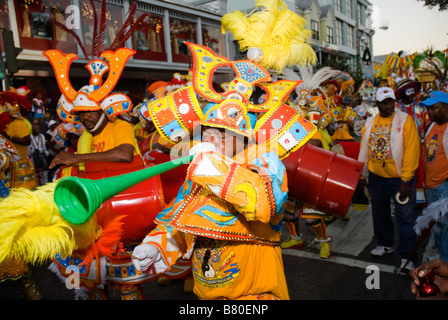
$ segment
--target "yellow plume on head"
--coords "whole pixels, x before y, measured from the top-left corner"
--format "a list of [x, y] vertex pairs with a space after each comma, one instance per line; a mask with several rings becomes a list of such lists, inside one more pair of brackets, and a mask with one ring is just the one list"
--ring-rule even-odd
[[221, 20], [223, 34], [227, 30], [232, 33], [239, 44], [241, 52], [258, 47], [263, 51], [263, 58], [258, 62], [265, 67], [276, 71], [280, 71], [289, 66], [297, 65], [314, 64], [316, 61], [316, 55], [312, 47], [307, 43], [312, 31], [304, 29], [305, 21], [302, 17], [287, 9], [286, 4], [281, 0], [257, 0], [255, 5], [256, 9], [249, 14], [245, 14], [238, 10], [224, 15]]

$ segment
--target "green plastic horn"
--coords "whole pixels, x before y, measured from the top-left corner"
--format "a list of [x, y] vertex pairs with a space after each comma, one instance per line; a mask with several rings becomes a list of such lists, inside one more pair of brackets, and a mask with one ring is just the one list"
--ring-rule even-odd
[[60, 179], [55, 187], [54, 196], [54, 200], [62, 216], [68, 221], [74, 224], [82, 224], [88, 221], [95, 211], [100, 207], [102, 203], [125, 190], [145, 180], [178, 167], [183, 164], [187, 164], [192, 160], [193, 156], [188, 156], [147, 168], [125, 174], [107, 178], [95, 180], [76, 177], [65, 177]]

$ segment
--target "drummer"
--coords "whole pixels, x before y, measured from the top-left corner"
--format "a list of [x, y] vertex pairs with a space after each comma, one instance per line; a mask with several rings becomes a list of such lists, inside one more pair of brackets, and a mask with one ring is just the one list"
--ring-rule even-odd
[[[79, 115], [80, 120], [84, 127], [86, 132], [93, 135], [91, 149], [91, 153], [82, 154], [78, 154], [62, 151], [56, 156], [50, 164], [49, 169], [61, 164], [66, 165], [73, 165], [82, 162], [100, 161], [109, 162], [114, 162], [131, 163], [136, 157], [135, 161], [141, 158], [134, 133], [132, 125], [124, 120], [116, 119], [114, 122], [110, 121], [101, 108], [98, 110], [78, 111], [75, 105], [71, 113]], [[78, 140], [78, 150], [80, 150], [80, 143], [82, 143], [82, 139]]]
[[[288, 232], [288, 239], [281, 243], [281, 249], [290, 249], [301, 248], [306, 244], [301, 235], [300, 228], [299, 218], [305, 219], [310, 226], [315, 236], [315, 241], [319, 243], [319, 254], [322, 259], [328, 259], [331, 255], [331, 237], [327, 236], [326, 219], [334, 220], [334, 217], [318, 210], [310, 207], [294, 199], [288, 199], [287, 205], [285, 211], [284, 219]], [[321, 110], [318, 108], [313, 108], [308, 110], [306, 117], [320, 129], [318, 130], [308, 142], [311, 145], [328, 150], [330, 150], [331, 139], [325, 128], [322, 128], [322, 123], [326, 119], [322, 119]]]

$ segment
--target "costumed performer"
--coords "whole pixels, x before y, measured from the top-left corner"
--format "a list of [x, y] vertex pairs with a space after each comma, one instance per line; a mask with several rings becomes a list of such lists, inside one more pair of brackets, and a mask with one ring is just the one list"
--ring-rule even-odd
[[[308, 143], [315, 146], [329, 151], [332, 141], [325, 128], [321, 124], [321, 115], [325, 109], [322, 96], [311, 96], [317, 92], [323, 94], [323, 90], [320, 85], [340, 72], [327, 67], [318, 70], [314, 73], [311, 67], [299, 66], [300, 74], [300, 78], [296, 73], [286, 69], [282, 71], [282, 77], [291, 80], [302, 80], [303, 82], [298, 85], [295, 90], [298, 96], [297, 103], [308, 119], [318, 127], [318, 131], [312, 136]], [[289, 199], [285, 212], [284, 220], [289, 234], [288, 239], [281, 244], [281, 248], [286, 249], [298, 248], [303, 247], [305, 243], [300, 233], [299, 217], [305, 219], [316, 236], [315, 240], [319, 245], [321, 258], [325, 259], [331, 257], [331, 237], [327, 237], [325, 219], [333, 217], [310, 207], [294, 199]]]
[[[61, 151], [51, 162], [49, 168], [51, 169], [59, 165], [64, 165], [58, 177], [76, 175], [77, 170], [81, 170], [77, 165], [90, 162], [128, 163], [132, 165], [144, 167], [144, 163], [138, 147], [133, 128], [129, 122], [116, 118], [122, 113], [126, 112], [132, 108], [132, 102], [127, 96], [118, 93], [109, 95], [113, 87], [110, 83], [116, 84], [127, 61], [135, 52], [131, 49], [121, 48], [113, 53], [108, 51], [101, 54], [109, 60], [109, 65], [99, 59], [86, 65], [91, 72], [91, 83], [96, 81], [96, 85], [83, 86], [78, 92], [73, 89], [68, 78], [69, 68], [54, 68], [59, 80], [58, 84], [62, 92], [57, 111], [60, 118], [66, 122], [81, 123], [85, 129], [78, 141], [77, 152]], [[105, 276], [101, 270], [105, 270], [107, 261], [104, 256], [100, 255], [91, 259], [85, 268], [98, 271], [79, 275], [83, 291], [79, 293], [81, 297], [86, 289], [90, 298], [95, 299], [99, 298], [108, 299], [108, 292], [104, 285]], [[65, 266], [71, 262], [79, 263], [86, 258], [86, 253], [80, 250], [69, 257], [56, 256], [50, 269], [62, 278], [66, 278]], [[48, 50], [43, 53], [54, 66], [61, 61], [66, 61], [63, 54], [56, 50]], [[125, 297], [131, 295], [141, 297], [141, 288], [121, 288], [119, 284], [113, 284]], [[104, 90], [104, 86], [97, 70], [105, 70], [109, 68], [115, 70], [114, 75], [109, 75], [108, 84], [108, 90]], [[109, 214], [106, 209], [100, 216]], [[74, 55], [70, 55], [70, 61], [77, 57]], [[120, 217], [113, 217], [117, 223]], [[123, 290], [128, 291], [124, 295]], [[94, 275], [93, 280], [90, 274]]]
[[[424, 148], [424, 154], [426, 178], [425, 183], [427, 197], [429, 205], [439, 200], [448, 198], [448, 94], [440, 91], [435, 91], [430, 93], [430, 97], [420, 103], [421, 106], [426, 107], [428, 116], [432, 123], [427, 131], [423, 146]], [[443, 215], [433, 228], [434, 239], [440, 258], [445, 261], [448, 261], [448, 215]]]
[[[395, 95], [397, 99], [396, 106], [399, 110], [406, 113], [412, 117], [418, 130], [420, 141], [423, 143], [425, 137], [425, 133], [428, 128], [429, 122], [430, 122], [425, 109], [419, 105], [419, 96], [422, 86], [420, 82], [415, 80], [404, 79], [397, 83], [395, 89]], [[416, 181], [417, 203], [420, 204], [426, 204], [425, 185], [425, 175], [423, 151], [423, 147], [422, 145], [419, 163], [416, 173]]]
[[[56, 49], [43, 52], [52, 65], [62, 94], [57, 107], [58, 116], [62, 121], [70, 123], [82, 123], [85, 129], [79, 139], [76, 153], [62, 151], [51, 162], [50, 169], [58, 165], [68, 166], [60, 171], [59, 177], [74, 175], [78, 176], [77, 172], [86, 172], [87, 164], [94, 166], [96, 162], [105, 173], [122, 168], [144, 168], [145, 164], [140, 153], [133, 128], [129, 122], [119, 119], [119, 116], [132, 110], [132, 101], [126, 95], [119, 93], [110, 94], [120, 78], [126, 62], [136, 51], [124, 47], [125, 42], [132, 34], [132, 26], [141, 22], [149, 14], [142, 14], [139, 18], [133, 19], [138, 5], [134, 3], [129, 8], [128, 17], [115, 39], [107, 50], [103, 47], [102, 38], [104, 34], [104, 19], [97, 17], [99, 24], [93, 27], [99, 29], [93, 42], [91, 58], [86, 67], [91, 75], [89, 84], [77, 91], [72, 87], [69, 77], [69, 69], [72, 62], [77, 58], [77, 54], [64, 54]], [[70, 275], [66, 271], [66, 266], [70, 264], [80, 265], [81, 290], [75, 290], [75, 297], [84, 297], [88, 296], [92, 299], [109, 299], [107, 284], [111, 283], [119, 291], [123, 299], [139, 299], [143, 298], [140, 282], [148, 280], [147, 276], [137, 272], [125, 273], [121, 272], [121, 267], [127, 270], [126, 263], [133, 265], [122, 243], [122, 238], [126, 216], [120, 214], [120, 209], [113, 209], [111, 204], [100, 210], [97, 210], [89, 223], [97, 226], [97, 232], [88, 236], [95, 238], [93, 244], [87, 248], [83, 247], [70, 256], [56, 255], [50, 269], [64, 280]], [[86, 58], [89, 57], [82, 43], [74, 32], [67, 30], [73, 34]], [[101, 16], [106, 15], [106, 1], [102, 0]], [[59, 27], [65, 29], [59, 22], [55, 24]], [[106, 80], [101, 79], [108, 72]]]
[[[10, 193], [10, 188], [25, 188], [32, 189], [37, 186], [37, 178], [32, 161], [28, 157], [28, 147], [31, 142], [31, 125], [28, 120], [23, 117], [21, 111], [21, 105], [28, 109], [32, 107], [26, 96], [29, 91], [25, 86], [17, 89], [12, 88], [10, 91], [0, 93], [0, 97], [2, 108], [3, 122], [1, 126], [3, 136], [0, 137], [3, 142], [3, 151], [8, 151], [14, 157], [8, 156], [6, 152], [1, 152], [2, 156], [2, 172], [0, 172], [2, 179], [1, 198], [6, 198]], [[41, 295], [37, 287], [32, 280], [32, 273], [28, 263], [19, 256], [5, 259], [0, 263], [0, 282], [7, 280], [19, 280], [26, 298], [32, 300], [37, 300], [41, 299]], [[8, 180], [5, 171], [9, 168], [8, 173], [9, 178]], [[9, 114], [9, 119], [6, 121], [5, 115]]]
[[[273, 83], [269, 88], [283, 86], [283, 91], [271, 96], [265, 105], [256, 107], [248, 101], [256, 84], [269, 85], [270, 76], [264, 68], [255, 62], [245, 61], [232, 62], [224, 57], [218, 56], [208, 48], [198, 45], [187, 43], [194, 57], [193, 80], [194, 93], [187, 87], [149, 105], [150, 114], [159, 131], [171, 136], [165, 111], [173, 101], [187, 120], [192, 112], [199, 115], [203, 142], [190, 149], [195, 156], [188, 169], [185, 183], [169, 207], [160, 213], [156, 219], [158, 225], [133, 252], [133, 260], [137, 269], [153, 273], [161, 273], [168, 269], [180, 258], [191, 259], [193, 264], [194, 292], [200, 299], [289, 299], [279, 244], [283, 213], [287, 198], [287, 184], [285, 167], [280, 160], [280, 153], [284, 156], [304, 144], [316, 129], [312, 124], [303, 120], [296, 111], [283, 103], [298, 83], [284, 80]], [[229, 84], [229, 90], [222, 94], [213, 90], [211, 73], [220, 65], [232, 66], [238, 76]], [[278, 124], [277, 129], [291, 133], [292, 140], [276, 139], [282, 135], [272, 134], [266, 140], [266, 132], [262, 128], [275, 129]], [[258, 121], [251, 110], [269, 106], [274, 96], [280, 99], [273, 108], [260, 114]], [[211, 102], [202, 112], [196, 93]], [[278, 142], [278, 151], [271, 149]], [[181, 93], [185, 99], [180, 103]]]

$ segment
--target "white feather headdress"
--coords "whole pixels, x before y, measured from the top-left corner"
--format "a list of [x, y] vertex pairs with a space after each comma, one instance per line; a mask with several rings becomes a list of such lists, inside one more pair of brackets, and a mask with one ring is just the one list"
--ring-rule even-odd
[[325, 95], [325, 94], [321, 86], [325, 81], [337, 75], [340, 71], [333, 69], [330, 67], [324, 67], [320, 69], [314, 73], [312, 66], [298, 66], [300, 75], [291, 69], [285, 68], [278, 77], [285, 80], [304, 81], [296, 87], [295, 92], [300, 96], [300, 91], [307, 91], [310, 93], [316, 90], [318, 90]]

